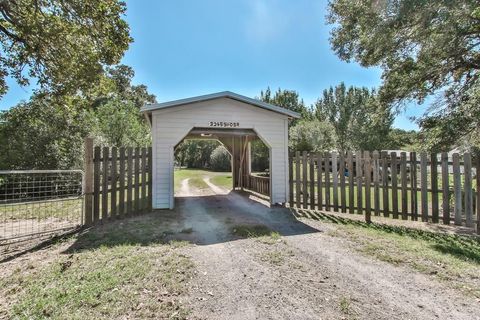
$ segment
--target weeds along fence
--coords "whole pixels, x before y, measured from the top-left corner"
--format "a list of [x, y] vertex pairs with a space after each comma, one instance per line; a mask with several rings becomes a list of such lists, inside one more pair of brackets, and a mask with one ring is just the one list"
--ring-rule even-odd
[[358, 152], [338, 153], [332, 152], [315, 154], [303, 152], [290, 157], [290, 207], [317, 210], [328, 210], [361, 214], [365, 214], [365, 219], [369, 222], [372, 215], [437, 223], [461, 225], [480, 230], [480, 189], [480, 163], [478, 159], [472, 165], [472, 157], [469, 153], [461, 154], [455, 153], [450, 157], [447, 153], [435, 154], [397, 152]]
[[108, 219], [130, 216], [151, 210], [152, 198], [152, 148], [112, 147], [93, 147], [93, 139], [87, 138], [85, 142], [85, 224], [87, 225]]
[[23, 170], [21, 171], [0, 171], [0, 243], [2, 247], [10, 244], [29, 240], [33, 237], [39, 237], [56, 234], [79, 227], [83, 224], [83, 203], [82, 184], [83, 172], [79, 170]]

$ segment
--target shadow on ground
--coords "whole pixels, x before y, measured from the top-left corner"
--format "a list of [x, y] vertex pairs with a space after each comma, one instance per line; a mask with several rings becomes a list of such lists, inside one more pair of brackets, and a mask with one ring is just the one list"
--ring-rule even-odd
[[336, 224], [354, 226], [401, 236], [407, 236], [414, 239], [420, 239], [431, 243], [432, 248], [444, 254], [449, 254], [463, 260], [470, 260], [480, 265], [480, 237], [464, 235], [441, 233], [399, 226], [376, 223], [369, 223], [340, 216], [336, 214], [332, 214], [316, 211], [293, 209], [292, 214], [297, 218], [306, 218], [315, 220], [324, 221]]
[[249, 198], [248, 194], [236, 192], [231, 192], [227, 194], [199, 196], [181, 197], [176, 197], [176, 208], [172, 210], [156, 210], [152, 212], [132, 217], [127, 217], [120, 220], [109, 221], [84, 230], [80, 233], [72, 246], [66, 250], [67, 253], [98, 248], [104, 246], [110, 247], [122, 245], [146, 245], [163, 244], [175, 241], [185, 241], [199, 245], [208, 245], [237, 240], [241, 238], [233, 232], [240, 226], [261, 226], [284, 236], [291, 236], [319, 232], [319, 230], [297, 220], [289, 209], [278, 207], [270, 207]]

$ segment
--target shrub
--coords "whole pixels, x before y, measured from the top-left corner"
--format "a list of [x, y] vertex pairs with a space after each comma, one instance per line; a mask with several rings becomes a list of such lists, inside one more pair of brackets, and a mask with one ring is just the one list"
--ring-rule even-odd
[[212, 152], [210, 156], [210, 161], [211, 169], [217, 171], [229, 171], [231, 166], [230, 157], [230, 155], [227, 150], [224, 146], [220, 145], [215, 149]]

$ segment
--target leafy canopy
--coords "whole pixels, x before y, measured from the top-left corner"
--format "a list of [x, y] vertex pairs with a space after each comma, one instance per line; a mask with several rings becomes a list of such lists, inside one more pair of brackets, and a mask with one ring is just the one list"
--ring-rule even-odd
[[[303, 119], [311, 119], [311, 113], [309, 109], [305, 105], [303, 99], [300, 99], [298, 92], [291, 90], [285, 90], [279, 89], [273, 94], [269, 87], [265, 91], [261, 91], [260, 96], [260, 100], [286, 109], [294, 111], [300, 114]], [[298, 120], [296, 119], [291, 122], [292, 125], [296, 124]]]
[[132, 85], [133, 71], [130, 67], [120, 65], [109, 69], [105, 76], [101, 78], [100, 85], [82, 94], [61, 96], [46, 93], [38, 92], [27, 102], [23, 102], [6, 111], [0, 113], [0, 169], [62, 169], [81, 168], [83, 156], [83, 139], [88, 135], [93, 136], [98, 144], [112, 146], [145, 146], [150, 144], [150, 131], [144, 118], [138, 108], [145, 102], [155, 102], [155, 96], [150, 94], [144, 85]]
[[5, 94], [8, 89], [5, 80], [7, 76], [13, 77], [21, 85], [27, 85], [30, 78], [36, 78], [41, 88], [58, 94], [70, 94], [89, 87], [98, 82], [103, 72], [104, 66], [118, 63], [132, 40], [129, 35], [129, 26], [122, 18], [126, 9], [125, 2], [117, 0], [0, 0], [0, 49], [2, 53], [0, 60], [0, 97]]
[[336, 146], [338, 150], [350, 150], [354, 149], [369, 150], [379, 150], [387, 147], [386, 138], [390, 132], [394, 117], [389, 106], [380, 102], [374, 90], [370, 90], [366, 88], [350, 87], [347, 88], [343, 82], [334, 88], [324, 90], [322, 98], [318, 99], [315, 105], [316, 109], [316, 116], [320, 121], [329, 123], [333, 128], [335, 135]]
[[421, 103], [430, 95], [437, 95], [437, 100], [430, 113], [433, 118], [424, 118], [420, 123], [423, 128], [433, 134], [430, 143], [432, 149], [445, 148], [445, 143], [441, 141], [441, 137], [456, 139], [470, 135], [475, 136], [480, 134], [478, 111], [472, 110], [478, 98], [480, 60], [480, 3], [476, 0], [368, 0], [362, 1], [330, 0], [328, 20], [334, 26], [330, 39], [333, 49], [340, 58], [347, 61], [355, 60], [365, 67], [380, 66], [383, 70], [383, 83], [380, 89], [381, 101], [403, 103], [412, 99]]

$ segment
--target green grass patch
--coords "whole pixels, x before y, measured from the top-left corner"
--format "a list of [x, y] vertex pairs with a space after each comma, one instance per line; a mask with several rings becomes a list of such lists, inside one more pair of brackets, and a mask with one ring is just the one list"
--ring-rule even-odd
[[211, 182], [217, 186], [222, 187], [226, 189], [232, 189], [233, 182], [232, 179], [231, 173], [216, 173], [210, 180]]
[[181, 182], [186, 179], [189, 179], [189, 183], [190, 187], [200, 189], [204, 189], [209, 187], [202, 179], [210, 177], [210, 181], [214, 184], [218, 186], [230, 189], [232, 188], [232, 180], [230, 172], [215, 172], [207, 170], [199, 169], [185, 169], [183, 168], [175, 170], [174, 175], [174, 184], [175, 190], [180, 190], [181, 186]]
[[16, 301], [11, 307], [9, 314], [12, 318], [27, 319], [41, 319], [45, 318], [60, 319], [107, 319], [127, 317], [134, 318], [149, 318], [162, 317], [185, 318], [189, 311], [178, 303], [175, 298], [186, 290], [186, 283], [193, 273], [193, 265], [190, 259], [169, 248], [159, 247], [154, 250], [145, 250], [139, 246], [125, 245], [112, 248], [105, 247], [68, 256], [63, 256], [56, 261], [32, 274], [25, 275], [18, 273], [1, 286], [9, 288], [6, 295], [16, 295]]
[[264, 225], [236, 225], [231, 228], [233, 234], [244, 238], [254, 238], [266, 236], [270, 236], [276, 233]]
[[40, 264], [31, 264], [25, 268], [20, 268], [7, 278], [0, 279], [0, 294], [8, 298], [9, 304], [5, 311], [8, 318], [27, 319], [77, 319], [158, 318], [185, 319], [189, 313], [188, 308], [180, 303], [179, 296], [186, 292], [188, 280], [194, 276], [194, 265], [190, 258], [177, 251], [190, 244], [184, 241], [166, 241], [165, 237], [169, 230], [162, 215], [151, 214], [94, 227], [78, 235], [71, 247], [50, 263]]

